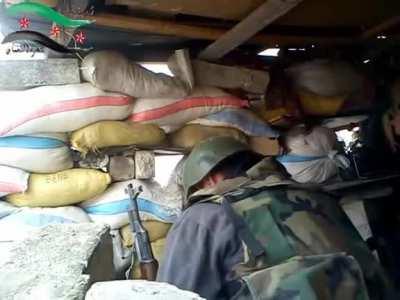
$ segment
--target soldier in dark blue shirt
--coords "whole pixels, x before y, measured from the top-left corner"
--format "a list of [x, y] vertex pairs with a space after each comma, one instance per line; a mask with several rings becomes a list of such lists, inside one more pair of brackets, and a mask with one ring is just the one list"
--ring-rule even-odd
[[[342, 253], [347, 253], [355, 257], [368, 274], [365, 278], [369, 286], [373, 286], [371, 299], [390, 299], [388, 285], [372, 255], [334, 200], [328, 197], [297, 190], [292, 187], [293, 183], [285, 179], [270, 159], [264, 159], [249, 151], [247, 146], [229, 138], [213, 138], [201, 144], [192, 151], [184, 166], [183, 179], [186, 196], [185, 210], [168, 234], [165, 254], [156, 280], [173, 284], [182, 289], [196, 292], [206, 299], [338, 299], [342, 300], [369, 299], [357, 261]], [[311, 278], [320, 278], [317, 282]], [[297, 282], [295, 289], [292, 282]]]

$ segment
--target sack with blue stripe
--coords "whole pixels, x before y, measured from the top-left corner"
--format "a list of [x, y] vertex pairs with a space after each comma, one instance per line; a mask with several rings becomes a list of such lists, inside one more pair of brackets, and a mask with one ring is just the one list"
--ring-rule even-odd
[[139, 196], [138, 201], [139, 211], [143, 221], [150, 220], [154, 220], [167, 223], [173, 223], [176, 219], [180, 211], [179, 209], [165, 205], [163, 197], [163, 190], [157, 182], [145, 180], [132, 180], [130, 181], [120, 182], [112, 184], [103, 194], [90, 200], [80, 203], [79, 206], [83, 208], [89, 216], [93, 222], [107, 224], [113, 229], [121, 228], [129, 223], [128, 212], [131, 206], [130, 201], [124, 190], [130, 182], [134, 188], [142, 185], [143, 191]]
[[73, 206], [69, 206], [53, 208], [19, 208], [8, 204], [8, 206], [0, 205], [0, 210], [3, 210], [5, 216], [0, 219], [0, 241], [15, 241], [24, 239], [32, 233], [36, 229], [50, 225], [57, 224], [86, 223], [91, 222], [88, 216], [81, 208]]
[[274, 129], [270, 127], [270, 125], [256, 115], [256, 114], [249, 110], [243, 109], [226, 109], [224, 110], [204, 117], [190, 122], [190, 124], [197, 124], [207, 126], [223, 127], [234, 128], [239, 130], [243, 132], [249, 136], [260, 137], [264, 137], [275, 138], [279, 137], [279, 132]]
[[66, 134], [56, 133], [54, 134], [43, 134], [12, 136], [4, 137], [0, 138], [0, 165], [4, 165], [17, 168], [34, 173], [52, 173], [72, 168], [73, 164], [72, 156], [67, 143], [67, 138]]
[[13, 213], [19, 209], [19, 208], [13, 205], [8, 203], [8, 202], [0, 200], [0, 219], [1, 219]]
[[346, 169], [351, 165], [345, 156], [339, 155], [335, 148], [337, 140], [334, 130], [323, 127], [316, 127], [309, 131], [302, 127], [290, 130], [285, 138], [285, 143], [288, 154], [276, 158], [284, 166], [286, 170], [296, 182], [303, 183], [322, 183], [338, 175], [340, 169]]

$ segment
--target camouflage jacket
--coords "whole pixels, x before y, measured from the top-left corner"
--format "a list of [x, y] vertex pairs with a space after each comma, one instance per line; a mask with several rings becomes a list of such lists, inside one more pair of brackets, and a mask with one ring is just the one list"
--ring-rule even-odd
[[191, 196], [190, 201], [219, 203], [232, 218], [245, 250], [244, 260], [236, 267], [235, 272], [246, 283], [236, 298], [241, 299], [359, 299], [394, 299], [390, 291], [390, 286], [377, 261], [336, 201], [325, 194], [302, 189], [291, 182], [283, 180], [279, 173], [269, 172], [267, 167], [260, 171], [264, 167], [262, 163], [248, 172], [247, 177], [241, 177], [225, 181], [213, 188], [199, 191]]

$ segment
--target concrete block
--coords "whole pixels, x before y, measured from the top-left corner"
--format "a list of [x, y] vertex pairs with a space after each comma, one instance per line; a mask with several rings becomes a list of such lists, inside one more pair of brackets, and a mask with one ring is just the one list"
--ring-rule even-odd
[[137, 280], [125, 280], [123, 281], [100, 282], [95, 284], [91, 287], [86, 295], [85, 300], [107, 300], [111, 299], [126, 300], [138, 299], [143, 300], [164, 300], [168, 299], [179, 300], [205, 300], [196, 294], [188, 291], [183, 291], [172, 285], [165, 283]]
[[81, 82], [80, 77], [78, 61], [77, 59], [45, 59], [43, 60], [0, 60], [0, 90], [16, 90], [49, 85], [54, 85], [75, 84]]
[[111, 158], [110, 156], [109, 168], [109, 172], [111, 176], [113, 181], [125, 181], [136, 178], [135, 177], [135, 162], [133, 157], [123, 156], [112, 156]]
[[60, 224], [48, 226], [37, 230], [28, 238], [20, 242], [14, 242], [7, 258], [0, 260], [0, 299], [4, 300], [35, 299], [47, 300], [64, 299], [83, 299], [89, 286], [94, 282], [112, 280], [113, 268], [113, 250], [108, 228], [103, 225], [88, 223], [80, 224]]
[[150, 151], [136, 151], [135, 154], [135, 178], [138, 179], [150, 179], [154, 177], [155, 175], [155, 159], [154, 152]]

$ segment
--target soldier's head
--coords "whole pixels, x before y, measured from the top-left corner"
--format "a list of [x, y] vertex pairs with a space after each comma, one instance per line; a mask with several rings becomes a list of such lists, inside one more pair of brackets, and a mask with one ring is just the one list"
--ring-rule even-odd
[[232, 138], [224, 137], [217, 137], [206, 140], [195, 147], [186, 160], [183, 171], [183, 182], [186, 198], [195, 191], [199, 189], [211, 187], [226, 179], [234, 178], [243, 174], [248, 169], [260, 160], [260, 156], [252, 152], [247, 145], [240, 142]]

